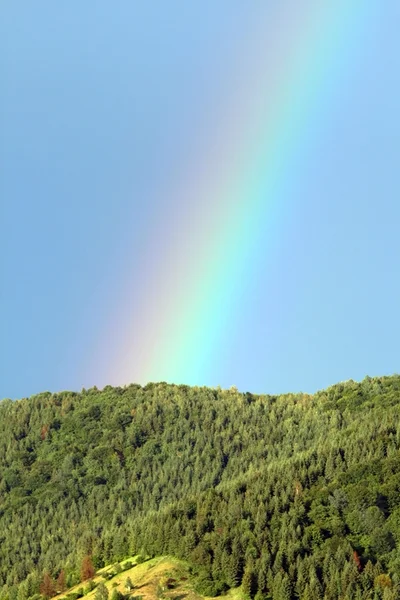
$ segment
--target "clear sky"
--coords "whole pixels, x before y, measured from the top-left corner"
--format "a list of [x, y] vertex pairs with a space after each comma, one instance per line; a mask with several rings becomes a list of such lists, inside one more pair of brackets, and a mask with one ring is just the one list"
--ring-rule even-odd
[[0, 272], [0, 398], [28, 396], [41, 391], [158, 381], [229, 387], [256, 392], [315, 391], [338, 381], [399, 372], [400, 356], [400, 49], [398, 0], [245, 2], [209, 0], [178, 2], [8, 0], [0, 5], [0, 195], [1, 243]]

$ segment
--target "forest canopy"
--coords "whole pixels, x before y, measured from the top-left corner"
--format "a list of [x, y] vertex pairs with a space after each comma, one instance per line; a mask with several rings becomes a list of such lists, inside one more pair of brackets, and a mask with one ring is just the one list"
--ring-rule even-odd
[[167, 553], [188, 560], [196, 571], [198, 591], [206, 595], [217, 595], [239, 585], [247, 598], [282, 600], [396, 599], [400, 595], [400, 375], [343, 382], [311, 396], [306, 394], [258, 395], [229, 390], [171, 385], [164, 383], [57, 393], [48, 392], [14, 402], [7, 400], [0, 401], [0, 600], [26, 600], [43, 595], [44, 577], [70, 587], [81, 580], [82, 563], [88, 556], [95, 569], [136, 554], [154, 556]]

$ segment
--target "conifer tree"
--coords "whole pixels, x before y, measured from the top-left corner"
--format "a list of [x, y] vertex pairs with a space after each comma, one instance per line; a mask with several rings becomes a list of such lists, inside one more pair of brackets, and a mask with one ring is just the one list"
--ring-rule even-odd
[[242, 580], [242, 591], [247, 597], [252, 598], [254, 597], [256, 591], [255, 586], [256, 588], [256, 583], [253, 563], [248, 563], [245, 568]]
[[95, 600], [108, 600], [109, 594], [108, 588], [106, 586], [104, 582], [101, 582], [97, 587], [95, 595]]
[[45, 572], [40, 588], [40, 592], [42, 596], [47, 599], [52, 598], [55, 594], [55, 586], [54, 582], [52, 578], [48, 572]]
[[65, 571], [63, 570], [61, 570], [57, 578], [56, 583], [56, 590], [59, 594], [59, 592], [64, 592], [66, 589], [66, 580]]
[[81, 566], [81, 581], [83, 582], [94, 577], [95, 573], [95, 569], [93, 563], [91, 555], [87, 555], [83, 558]]
[[134, 587], [134, 585], [130, 577], [127, 577], [126, 581], [125, 582], [124, 586], [127, 591], [132, 591]]

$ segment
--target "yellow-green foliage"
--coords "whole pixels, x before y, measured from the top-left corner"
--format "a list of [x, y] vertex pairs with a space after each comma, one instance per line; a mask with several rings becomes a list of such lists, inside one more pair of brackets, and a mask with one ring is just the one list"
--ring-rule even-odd
[[[159, 557], [148, 560], [140, 564], [136, 564], [137, 557], [135, 556], [120, 563], [123, 569], [126, 562], [131, 562], [135, 565], [130, 570], [124, 570], [107, 581], [102, 578], [102, 574], [112, 572], [114, 565], [109, 565], [99, 570], [93, 580], [96, 585], [104, 581], [110, 597], [115, 589], [125, 595], [128, 594], [124, 584], [129, 577], [132, 582], [134, 588], [129, 592], [132, 600], [140, 596], [144, 600], [157, 600], [161, 588], [163, 598], [172, 600], [183, 595], [189, 600], [200, 600], [204, 597], [194, 591], [195, 580], [191, 574], [187, 563], [169, 556]], [[68, 595], [77, 591], [83, 584], [78, 584], [64, 593], [56, 596], [54, 600], [66, 600]], [[88, 600], [94, 600], [96, 593], [96, 588], [84, 596]], [[233, 595], [232, 600], [237, 600]]]

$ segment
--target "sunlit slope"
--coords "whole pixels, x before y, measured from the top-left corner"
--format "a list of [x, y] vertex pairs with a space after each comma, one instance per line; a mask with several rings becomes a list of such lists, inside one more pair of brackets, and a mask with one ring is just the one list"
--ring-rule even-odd
[[[133, 600], [140, 598], [144, 600], [201, 600], [208, 597], [202, 595], [195, 591], [196, 583], [196, 576], [194, 568], [186, 562], [170, 556], [158, 557], [137, 562], [141, 557], [136, 556], [118, 563], [99, 569], [91, 580], [82, 582], [60, 594], [56, 595], [54, 600], [66, 600], [79, 596], [83, 593], [85, 598], [93, 600], [95, 599], [99, 584], [104, 583], [110, 599], [116, 589], [122, 596], [128, 596]], [[245, 597], [239, 588], [230, 590], [229, 597], [233, 600], [240, 600]]]

